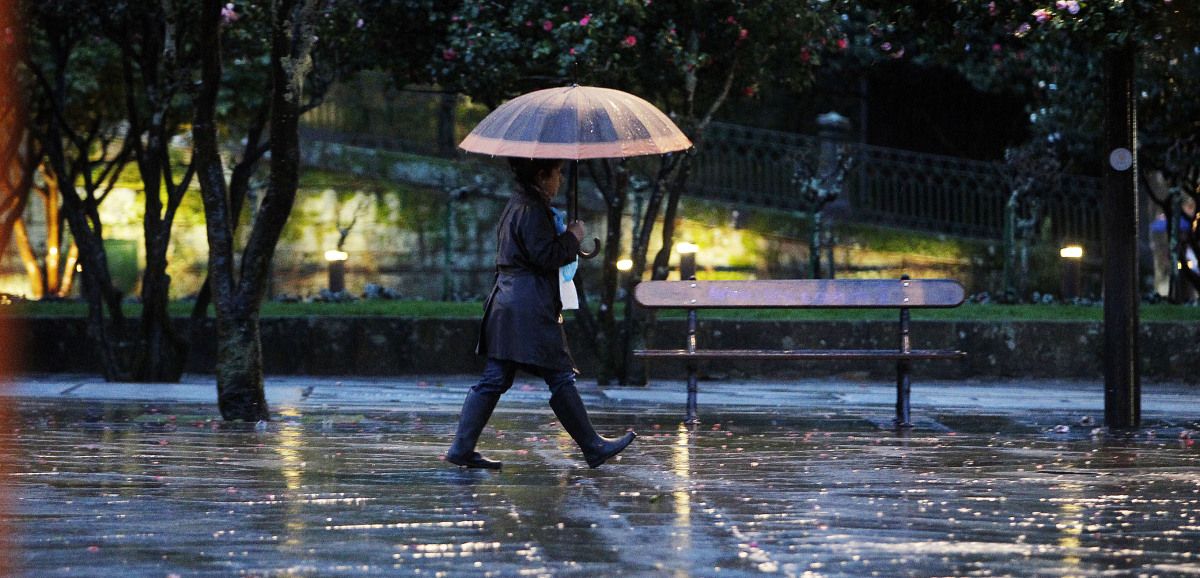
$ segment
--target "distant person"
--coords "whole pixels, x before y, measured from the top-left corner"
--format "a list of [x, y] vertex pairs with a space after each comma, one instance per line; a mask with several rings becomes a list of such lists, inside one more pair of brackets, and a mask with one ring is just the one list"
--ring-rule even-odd
[[502, 394], [511, 387], [518, 369], [544, 379], [551, 391], [550, 405], [561, 424], [581, 449], [589, 466], [595, 468], [620, 452], [637, 436], [632, 431], [613, 441], [596, 434], [574, 383], [578, 372], [568, 348], [562, 326], [559, 269], [574, 260], [586, 230], [580, 220], [568, 224], [565, 232], [557, 232], [550, 204], [561, 186], [563, 160], [510, 158], [510, 164], [518, 186], [501, 215], [497, 238], [495, 284], [485, 304], [476, 353], [488, 357], [481, 379], [466, 395], [454, 440], [445, 457], [448, 462], [465, 467], [499, 469], [503, 463], [485, 458], [475, 451], [476, 443]]

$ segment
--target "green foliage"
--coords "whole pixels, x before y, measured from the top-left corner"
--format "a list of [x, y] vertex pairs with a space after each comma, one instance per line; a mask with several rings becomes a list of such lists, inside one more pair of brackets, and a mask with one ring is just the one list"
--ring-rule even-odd
[[[733, 94], [753, 96], [759, 78], [767, 74], [799, 89], [810, 85], [813, 68], [822, 62], [822, 53], [843, 50], [839, 2], [808, 2], [800, 0], [771, 0], [751, 3], [728, 0], [610, 0], [578, 4], [532, 0], [504, 3], [467, 0], [454, 10], [431, 16], [436, 23], [446, 26], [447, 37], [440, 47], [440, 61], [433, 65], [434, 76], [444, 85], [491, 106], [524, 91], [572, 82], [611, 86], [646, 96], [660, 105], [686, 115], [703, 112], [689, 110], [693, 103], [709, 103], [724, 93], [726, 77], [732, 72]], [[695, 102], [686, 95], [695, 89]]]
[[1200, 101], [1194, 97], [1200, 87], [1200, 3], [1163, 0], [1082, 1], [1078, 0], [1020, 0], [1010, 1], [903, 4], [873, 1], [863, 3], [862, 14], [871, 17], [869, 44], [887, 58], [911, 58], [920, 63], [955, 68], [982, 90], [1022, 93], [1029, 97], [1032, 139], [1074, 171], [1093, 171], [1098, 164], [1101, 132], [1101, 58], [1106, 51], [1126, 45], [1136, 46], [1138, 67], [1136, 79], [1142, 152], [1154, 164], [1169, 144], [1200, 130]]

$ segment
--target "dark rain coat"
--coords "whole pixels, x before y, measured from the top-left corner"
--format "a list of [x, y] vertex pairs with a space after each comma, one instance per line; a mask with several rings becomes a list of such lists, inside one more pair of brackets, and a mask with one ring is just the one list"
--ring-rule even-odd
[[562, 305], [559, 294], [559, 268], [573, 260], [579, 248], [580, 242], [569, 231], [558, 235], [550, 207], [533, 195], [515, 192], [501, 215], [497, 234], [496, 277], [494, 286], [486, 301], [476, 353], [492, 358], [513, 361], [549, 369], [578, 371], [571, 356], [562, 327]]

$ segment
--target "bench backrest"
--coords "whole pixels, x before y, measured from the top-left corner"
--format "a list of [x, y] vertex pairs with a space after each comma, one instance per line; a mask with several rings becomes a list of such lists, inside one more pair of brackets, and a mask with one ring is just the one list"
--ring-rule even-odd
[[723, 281], [649, 281], [638, 284], [635, 289], [635, 300], [645, 308], [819, 308], [823, 307], [852, 308], [898, 308], [907, 307], [934, 308], [955, 307], [963, 302], [964, 290], [957, 281], [949, 279], [839, 279], [832, 280], [805, 279], [799, 280]]

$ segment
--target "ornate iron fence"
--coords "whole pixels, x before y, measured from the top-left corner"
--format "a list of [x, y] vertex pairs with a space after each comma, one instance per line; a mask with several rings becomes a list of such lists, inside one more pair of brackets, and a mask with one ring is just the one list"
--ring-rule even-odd
[[[1000, 162], [983, 162], [847, 142], [857, 161], [845, 183], [852, 211], [842, 219], [940, 232], [960, 236], [993, 239], [1003, 238], [1004, 208], [1010, 192], [1011, 168]], [[753, 128], [723, 123], [711, 123], [696, 153], [689, 195], [757, 207], [802, 211], [808, 208], [793, 177], [796, 159], [813, 154], [821, 141], [815, 136]], [[310, 139], [429, 155], [436, 155], [433, 123], [413, 121], [411, 111], [402, 115], [389, 99], [358, 99], [350, 107], [337, 98], [304, 116], [304, 137]], [[1054, 193], [1042, 203], [1054, 240], [1083, 242], [1100, 240], [1100, 185], [1097, 179], [1059, 174]], [[433, 95], [417, 95], [410, 98], [426, 98], [425, 113], [416, 115], [427, 121]]]
[[[1009, 196], [1014, 170], [1003, 163], [977, 161], [853, 143], [848, 143], [856, 160], [846, 191], [852, 210], [844, 219], [927, 230], [968, 237], [999, 239], [1003, 236], [1005, 204]], [[755, 206], [802, 211], [809, 208], [793, 178], [795, 160], [812, 154], [820, 142], [817, 137], [718, 123], [711, 124], [696, 155], [690, 191], [693, 196]], [[1050, 176], [1060, 181], [1049, 188], [1058, 192], [1042, 201], [1052, 237], [1057, 240], [1087, 241], [1100, 239], [1100, 184], [1098, 179], [1069, 175]]]

